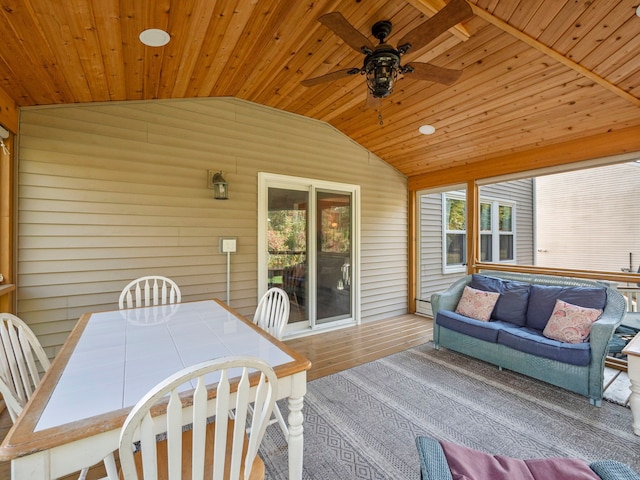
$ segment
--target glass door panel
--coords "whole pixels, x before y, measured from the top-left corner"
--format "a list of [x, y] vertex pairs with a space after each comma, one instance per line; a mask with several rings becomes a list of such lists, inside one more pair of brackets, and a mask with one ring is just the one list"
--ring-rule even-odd
[[268, 288], [275, 287], [283, 288], [288, 294], [291, 304], [289, 323], [308, 321], [309, 316], [307, 292], [308, 284], [307, 280], [308, 222], [308, 204], [309, 192], [303, 191], [275, 188], [268, 188], [268, 210], [267, 227], [268, 249]]
[[345, 319], [352, 316], [351, 305], [352, 221], [351, 194], [323, 191], [316, 191], [316, 198], [316, 308], [317, 316], [316, 323], [320, 324]]

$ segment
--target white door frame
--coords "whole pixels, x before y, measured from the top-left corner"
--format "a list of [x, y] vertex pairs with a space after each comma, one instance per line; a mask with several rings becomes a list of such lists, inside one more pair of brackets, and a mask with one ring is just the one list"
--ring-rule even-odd
[[258, 298], [265, 294], [268, 287], [268, 244], [267, 240], [268, 198], [268, 188], [278, 188], [305, 191], [309, 191], [309, 202], [307, 224], [315, 229], [316, 221], [316, 190], [338, 191], [351, 194], [352, 202], [352, 238], [351, 245], [352, 253], [351, 318], [322, 324], [316, 324], [316, 261], [315, 257], [316, 247], [316, 237], [314, 232], [308, 232], [308, 251], [307, 256], [308, 272], [307, 277], [309, 297], [309, 322], [301, 322], [288, 325], [284, 335], [288, 335], [318, 330], [331, 329], [349, 324], [360, 324], [361, 320], [360, 263], [360, 187], [356, 185], [268, 173], [258, 172], [258, 231], [257, 248]]

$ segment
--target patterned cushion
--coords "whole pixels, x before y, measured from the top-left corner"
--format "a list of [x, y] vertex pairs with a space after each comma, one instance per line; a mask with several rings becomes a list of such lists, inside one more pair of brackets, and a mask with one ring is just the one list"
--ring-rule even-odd
[[603, 311], [599, 309], [595, 309], [577, 306], [557, 299], [554, 309], [544, 330], [543, 335], [549, 338], [568, 343], [580, 343], [588, 340], [592, 323], [596, 321], [601, 315]]
[[490, 292], [478, 290], [465, 286], [462, 296], [456, 308], [455, 312], [468, 317], [483, 321], [489, 321], [493, 310], [500, 294], [496, 292]]

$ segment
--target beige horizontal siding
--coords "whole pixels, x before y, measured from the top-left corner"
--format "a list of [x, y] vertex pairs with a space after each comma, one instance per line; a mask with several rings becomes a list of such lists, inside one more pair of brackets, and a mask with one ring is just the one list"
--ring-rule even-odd
[[[257, 300], [257, 173], [266, 172], [361, 185], [361, 269], [362, 319], [366, 321], [406, 313], [407, 276], [407, 193], [405, 177], [327, 124], [232, 98], [199, 99], [74, 105], [22, 109], [19, 141], [18, 312], [34, 329], [51, 357], [55, 354], [82, 313], [116, 308], [120, 289], [133, 278], [150, 274], [162, 274], [177, 280], [186, 301], [226, 296], [226, 256], [218, 254], [218, 241], [221, 236], [238, 236], [238, 252], [231, 259], [231, 305], [243, 314], [252, 316]], [[206, 186], [208, 169], [224, 171], [231, 192], [229, 201], [215, 201]]]
[[640, 198], [640, 163], [619, 164], [540, 177], [536, 179], [537, 211], [537, 265], [572, 269], [620, 272], [622, 268], [629, 268], [629, 254], [632, 254], [632, 269], [637, 272], [640, 262], [640, 223], [637, 215]]

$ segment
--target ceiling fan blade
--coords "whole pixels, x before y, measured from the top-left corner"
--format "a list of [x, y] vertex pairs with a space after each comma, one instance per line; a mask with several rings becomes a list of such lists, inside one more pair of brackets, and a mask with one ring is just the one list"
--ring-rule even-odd
[[432, 41], [453, 26], [473, 16], [473, 11], [465, 0], [451, 0], [446, 6], [432, 17], [406, 34], [398, 43], [398, 50], [407, 50], [406, 45], [409, 45], [412, 50], [420, 49]]
[[371, 92], [367, 89], [367, 97], [365, 103], [365, 109], [373, 108], [377, 107], [381, 105], [382, 99], [380, 98], [374, 97]]
[[363, 46], [373, 51], [374, 47], [370, 40], [349, 23], [343, 15], [339, 12], [331, 12], [319, 17], [317, 20], [330, 29], [356, 51], [363, 53]]
[[458, 70], [441, 67], [427, 63], [419, 63], [415, 62], [407, 65], [413, 69], [413, 72], [408, 72], [409, 78], [414, 78], [414, 79], [431, 81], [447, 85], [450, 85], [456, 82], [462, 74], [462, 70]]
[[352, 75], [359, 73], [360, 70], [357, 68], [352, 68], [348, 69], [345, 69], [329, 73], [318, 77], [307, 79], [301, 81], [301, 85], [308, 87], [323, 83], [332, 81]]

